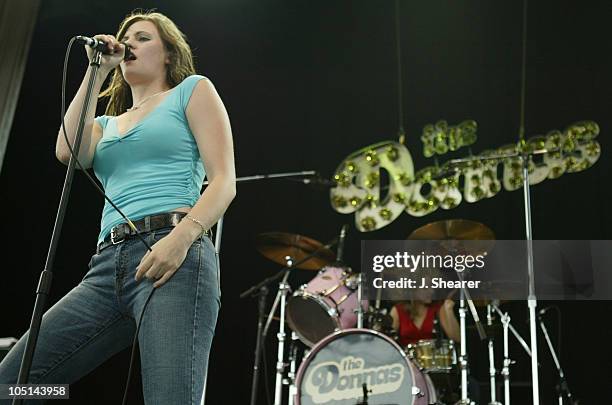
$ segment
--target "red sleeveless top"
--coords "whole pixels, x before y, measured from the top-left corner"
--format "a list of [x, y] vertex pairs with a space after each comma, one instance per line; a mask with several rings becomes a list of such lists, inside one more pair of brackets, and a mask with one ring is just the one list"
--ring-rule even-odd
[[415, 343], [419, 340], [424, 339], [432, 339], [433, 337], [434, 320], [436, 315], [441, 307], [441, 303], [433, 303], [428, 305], [426, 314], [420, 329], [415, 325], [411, 316], [404, 308], [402, 304], [396, 304], [395, 308], [398, 314], [399, 320], [399, 340], [401, 345], [405, 346], [411, 343]]

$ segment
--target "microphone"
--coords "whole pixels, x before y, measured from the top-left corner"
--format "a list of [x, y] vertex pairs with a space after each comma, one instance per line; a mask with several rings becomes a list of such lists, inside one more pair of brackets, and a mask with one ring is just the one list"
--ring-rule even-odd
[[317, 172], [311, 177], [302, 179], [303, 184], [306, 184], [316, 186], [335, 186], [336, 184], [334, 181], [324, 178]]
[[[98, 39], [85, 36], [76, 36], [76, 40], [77, 42], [88, 46], [93, 49], [101, 52], [104, 54], [110, 54], [107, 43], [103, 41]], [[131, 47], [125, 43], [121, 42], [125, 47], [124, 60], [129, 60], [132, 56]]]
[[346, 224], [342, 226], [338, 240], [336, 259], [337, 262], [342, 262], [343, 255], [344, 245], [345, 240], [348, 227], [348, 224]]
[[110, 52], [108, 48], [107, 43], [98, 39], [85, 36], [76, 36], [76, 40], [77, 42], [88, 46], [93, 49], [101, 52], [104, 54], [109, 54]]

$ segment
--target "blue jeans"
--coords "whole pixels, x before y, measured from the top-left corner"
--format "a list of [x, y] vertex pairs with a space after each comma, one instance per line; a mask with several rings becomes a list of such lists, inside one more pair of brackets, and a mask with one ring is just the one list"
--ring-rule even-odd
[[[116, 353], [131, 346], [137, 323], [147, 298], [152, 290], [153, 281], [143, 278], [138, 283], [134, 280], [135, 268], [147, 250], [139, 239], [129, 239], [119, 244], [108, 247], [91, 258], [88, 272], [80, 283], [45, 313], [43, 319], [28, 383], [72, 383], [87, 374]], [[204, 390], [209, 355], [220, 304], [219, 269], [212, 241], [204, 235], [192, 244], [183, 264], [165, 284], [156, 289], [146, 308], [138, 336], [144, 397], [146, 405], [199, 404]], [[16, 382], [27, 335], [27, 331], [0, 364], [0, 383], [11, 384]], [[150, 245], [169, 234], [171, 227], [143, 234]], [[11, 400], [0, 400], [0, 404], [10, 404]]]

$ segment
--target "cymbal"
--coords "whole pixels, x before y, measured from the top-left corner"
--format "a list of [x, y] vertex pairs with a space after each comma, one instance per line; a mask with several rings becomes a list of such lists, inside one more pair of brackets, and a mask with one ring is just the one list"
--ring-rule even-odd
[[460, 219], [450, 219], [429, 223], [413, 231], [407, 238], [411, 240], [420, 240], [465, 241], [484, 241], [479, 243], [470, 243], [464, 244], [453, 242], [443, 242], [440, 244], [444, 250], [449, 251], [477, 254], [484, 254], [493, 248], [495, 236], [492, 230], [483, 224], [475, 221]]
[[287, 266], [287, 258], [290, 258], [294, 263], [299, 261], [321, 248], [314, 257], [303, 263], [299, 264], [296, 268], [308, 270], [318, 270], [331, 263], [335, 260], [335, 255], [329, 248], [324, 248], [322, 243], [311, 238], [302, 235], [280, 232], [268, 232], [256, 235], [256, 248], [262, 255], [280, 265]]
[[446, 240], [450, 239], [463, 240], [494, 240], [495, 236], [492, 230], [483, 224], [475, 221], [460, 219], [450, 219], [429, 223], [415, 230], [409, 235], [407, 239], [416, 240]]

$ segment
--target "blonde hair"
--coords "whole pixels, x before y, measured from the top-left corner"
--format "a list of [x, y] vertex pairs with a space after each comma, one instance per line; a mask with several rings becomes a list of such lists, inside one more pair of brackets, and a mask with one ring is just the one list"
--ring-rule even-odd
[[[172, 20], [160, 13], [152, 11], [135, 10], [123, 20], [116, 35], [118, 41], [122, 40], [128, 28], [133, 24], [139, 21], [150, 21], [156, 26], [165, 49], [168, 55], [169, 63], [166, 68], [166, 80], [168, 85], [173, 88], [189, 76], [195, 73], [192, 51], [187, 42], [186, 37], [179, 29]], [[119, 66], [115, 69], [109, 85], [100, 93], [99, 98], [109, 97], [105, 114], [111, 116], [121, 115], [132, 103], [132, 95], [128, 84], [125, 80]]]

